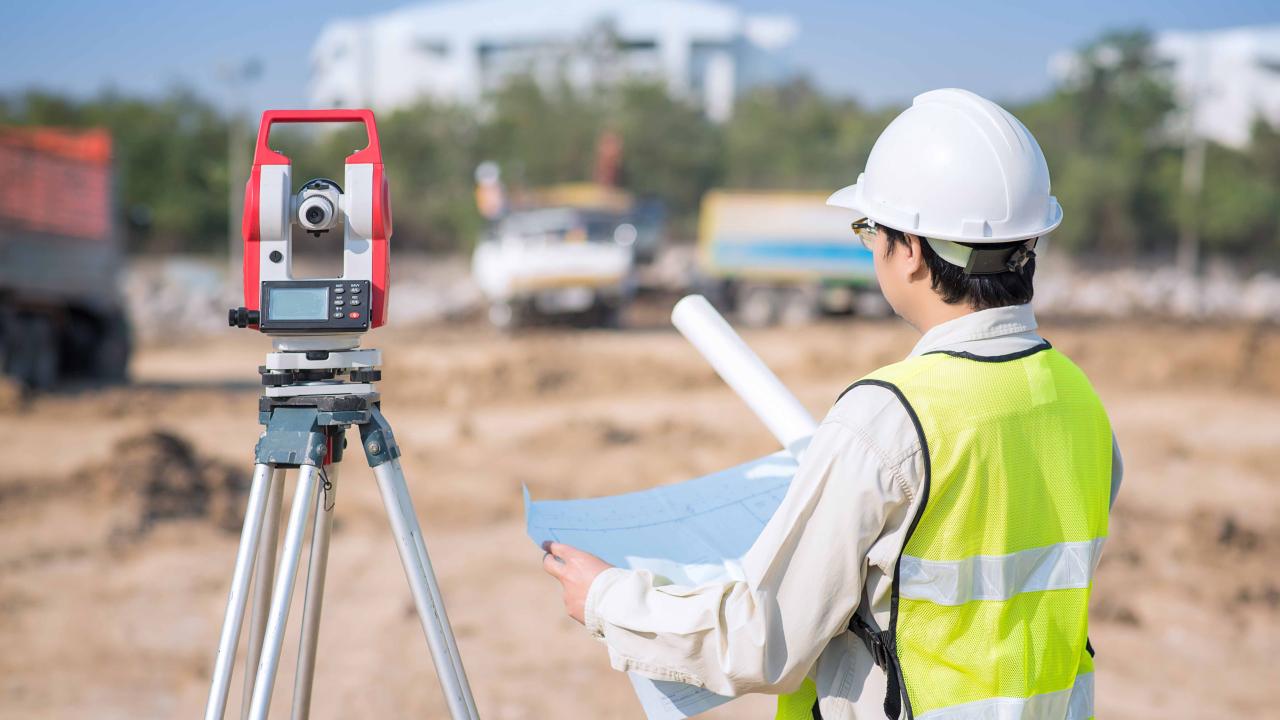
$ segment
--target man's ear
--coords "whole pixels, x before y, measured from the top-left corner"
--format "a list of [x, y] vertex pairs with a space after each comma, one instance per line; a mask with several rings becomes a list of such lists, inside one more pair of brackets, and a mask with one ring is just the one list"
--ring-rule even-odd
[[923, 238], [912, 234], [905, 234], [907, 241], [905, 249], [906, 253], [903, 259], [909, 278], [914, 281], [927, 280], [929, 275], [929, 270], [923, 258], [922, 248]]

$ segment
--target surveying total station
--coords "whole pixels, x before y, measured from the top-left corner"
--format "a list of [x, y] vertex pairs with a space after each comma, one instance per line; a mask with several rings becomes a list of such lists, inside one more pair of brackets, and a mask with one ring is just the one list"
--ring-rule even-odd
[[[220, 720], [225, 713], [246, 606], [253, 600], [246, 649], [242, 719], [264, 720], [268, 715], [309, 517], [311, 521], [310, 549], [292, 708], [294, 720], [309, 716], [329, 544], [346, 429], [358, 427], [361, 446], [376, 480], [452, 719], [475, 719], [478, 715], [406, 483], [392, 430], [380, 410], [380, 350], [359, 347], [362, 333], [385, 324], [389, 286], [389, 241], [392, 230], [390, 200], [373, 113], [365, 110], [279, 110], [263, 113], [246, 193], [242, 229], [244, 240], [244, 306], [229, 311], [231, 326], [256, 329], [272, 337], [274, 349], [259, 370], [264, 388], [259, 404], [259, 422], [266, 427], [255, 448], [255, 466], [204, 718]], [[308, 180], [294, 193], [289, 159], [268, 146], [270, 129], [278, 123], [363, 123], [369, 145], [345, 158], [344, 187], [324, 178]], [[319, 239], [342, 228], [343, 276], [325, 279], [294, 279], [292, 272], [292, 233], [295, 225]], [[287, 470], [298, 471], [281, 552], [276, 551]]]

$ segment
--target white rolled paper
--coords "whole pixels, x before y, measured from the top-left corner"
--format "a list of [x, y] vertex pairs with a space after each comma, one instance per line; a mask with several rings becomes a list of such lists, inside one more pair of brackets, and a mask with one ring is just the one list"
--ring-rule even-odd
[[672, 314], [672, 323], [688, 339], [719, 375], [744, 401], [788, 452], [797, 459], [818, 425], [798, 400], [702, 295], [688, 295], [675, 304]]

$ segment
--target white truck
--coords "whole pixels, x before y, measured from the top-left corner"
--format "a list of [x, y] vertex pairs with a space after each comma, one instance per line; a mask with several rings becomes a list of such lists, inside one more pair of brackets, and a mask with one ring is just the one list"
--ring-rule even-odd
[[562, 206], [513, 211], [495, 223], [473, 252], [472, 266], [473, 276], [489, 303], [488, 319], [498, 328], [509, 330], [541, 320], [566, 319], [582, 324], [617, 327], [634, 293], [635, 247], [639, 233], [627, 212]]

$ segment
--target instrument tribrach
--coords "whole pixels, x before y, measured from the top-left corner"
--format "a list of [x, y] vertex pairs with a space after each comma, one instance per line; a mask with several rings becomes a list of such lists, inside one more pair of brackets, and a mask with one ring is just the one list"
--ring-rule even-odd
[[[386, 322], [391, 222], [390, 200], [373, 113], [368, 110], [285, 110], [263, 113], [244, 207], [244, 306], [230, 311], [231, 326], [252, 327], [272, 337], [274, 348], [259, 371], [265, 388], [259, 402], [259, 422], [266, 427], [255, 448], [255, 466], [205, 713], [206, 720], [220, 720], [224, 715], [252, 577], [252, 610], [248, 640], [242, 717], [263, 720], [268, 713], [309, 516], [313, 517], [300, 643], [293, 694], [292, 718], [309, 716], [327, 559], [337, 488], [338, 464], [344, 455], [346, 429], [357, 426], [362, 448], [378, 484], [409, 585], [452, 718], [479, 718], [407, 487], [392, 430], [379, 409], [380, 350], [359, 347], [361, 334]], [[370, 144], [345, 158], [345, 189], [329, 179], [310, 179], [294, 194], [289, 159], [268, 147], [269, 132], [276, 123], [363, 122]], [[292, 234], [294, 224], [319, 238], [341, 226], [343, 234], [343, 276], [325, 279], [294, 279], [292, 272]], [[276, 546], [287, 469], [298, 471], [277, 571]]]

